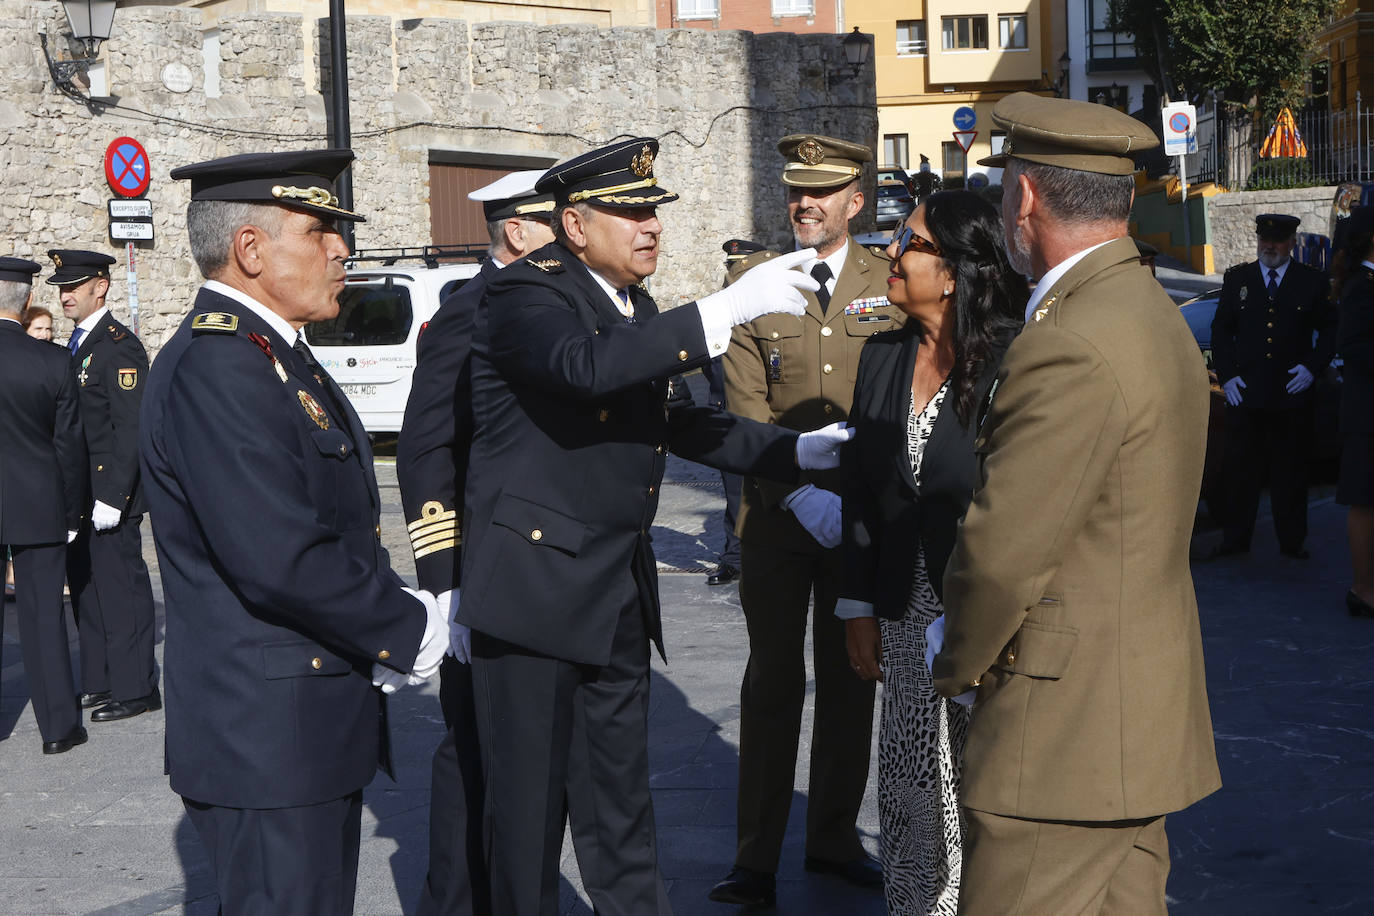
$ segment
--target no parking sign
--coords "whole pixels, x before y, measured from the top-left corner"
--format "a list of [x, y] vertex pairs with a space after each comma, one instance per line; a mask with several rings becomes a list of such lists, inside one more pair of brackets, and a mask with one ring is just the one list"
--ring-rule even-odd
[[119, 137], [110, 143], [105, 152], [104, 165], [107, 180], [115, 193], [123, 197], [138, 197], [146, 192], [150, 184], [151, 174], [147, 153], [138, 141], [129, 137]]

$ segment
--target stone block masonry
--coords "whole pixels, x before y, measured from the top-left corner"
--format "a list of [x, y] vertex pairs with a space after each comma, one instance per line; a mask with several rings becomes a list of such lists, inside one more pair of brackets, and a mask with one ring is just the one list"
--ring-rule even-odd
[[[662, 305], [673, 306], [720, 287], [724, 239], [747, 237], [775, 247], [791, 246], [776, 141], [790, 132], [819, 131], [875, 145], [877, 121], [872, 68], [853, 78], [836, 35], [560, 26], [361, 16], [348, 19], [350, 115], [355, 152], [354, 206], [369, 219], [357, 228], [357, 246], [368, 248], [429, 243], [429, 162], [457, 155], [568, 157], [617, 138], [644, 134], [662, 139], [657, 175], [683, 198], [663, 208], [663, 255], [650, 287]], [[179, 7], [120, 7], [103, 53], [113, 106], [88, 106], [55, 90], [40, 51], [39, 34], [65, 52], [66, 16], [57, 0], [0, 0], [0, 134], [0, 215], [7, 230], [2, 253], [46, 261], [47, 248], [82, 246], [118, 256], [109, 302], [119, 317], [128, 318], [123, 249], [109, 243], [102, 152], [116, 136], [136, 137], [150, 153], [156, 240], [138, 248], [140, 335], [154, 353], [186, 314], [200, 280], [184, 237], [188, 184], [167, 178], [177, 165], [243, 152], [326, 146], [328, 67], [327, 21], [304, 26], [295, 14], [248, 13], [222, 16], [218, 22], [218, 92], [206, 93], [206, 29], [199, 10]], [[192, 90], [180, 93], [165, 88], [160, 74], [173, 62], [193, 72]], [[38, 286], [35, 302], [54, 307], [51, 287]], [[871, 205], [855, 229], [871, 228]]]

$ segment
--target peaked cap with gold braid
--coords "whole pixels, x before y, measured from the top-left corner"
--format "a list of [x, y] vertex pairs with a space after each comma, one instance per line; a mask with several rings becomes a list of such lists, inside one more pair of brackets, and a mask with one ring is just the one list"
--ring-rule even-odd
[[652, 138], [636, 138], [602, 147], [551, 167], [535, 185], [536, 192], [553, 194], [560, 205], [586, 201], [601, 207], [622, 208], [650, 207], [677, 200], [679, 195], [660, 187], [652, 171], [659, 148], [659, 142]]

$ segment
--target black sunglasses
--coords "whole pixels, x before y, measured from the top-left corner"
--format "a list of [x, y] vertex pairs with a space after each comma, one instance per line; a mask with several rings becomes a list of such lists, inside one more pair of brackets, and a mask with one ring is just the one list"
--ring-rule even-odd
[[908, 226], [903, 226], [894, 238], [896, 245], [896, 258], [900, 259], [909, 249], [941, 257], [941, 251], [934, 243], [917, 234]]

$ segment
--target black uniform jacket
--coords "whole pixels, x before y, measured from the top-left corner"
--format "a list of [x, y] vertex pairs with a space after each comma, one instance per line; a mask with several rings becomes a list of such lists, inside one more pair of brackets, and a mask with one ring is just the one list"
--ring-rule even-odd
[[1217, 377], [1223, 384], [1238, 375], [1245, 381], [1241, 407], [1297, 407], [1309, 403], [1316, 384], [1296, 395], [1289, 395], [1284, 388], [1292, 378], [1288, 371], [1301, 362], [1319, 381], [1334, 353], [1337, 317], [1330, 303], [1328, 278], [1323, 272], [1291, 260], [1272, 301], [1267, 291], [1264, 268], [1256, 261], [1228, 269], [1212, 325], [1212, 352]]
[[[462, 515], [462, 492], [467, 473], [468, 450], [472, 435], [472, 414], [469, 369], [473, 323], [478, 306], [490, 280], [501, 269], [491, 260], [483, 263], [479, 273], [446, 299], [419, 338], [416, 365], [397, 448], [397, 472], [405, 518], [410, 522], [419, 586], [436, 594], [459, 586], [461, 579], [458, 557], [461, 535], [456, 522]], [[449, 521], [426, 524], [426, 516], [442, 520], [450, 511]]]
[[628, 323], [583, 264], [556, 242], [501, 270], [489, 287], [474, 330], [471, 375], [475, 427], [465, 493], [462, 597], [457, 619], [486, 634], [546, 655], [580, 663], [606, 664], [620, 611], [635, 602], [642, 607], [648, 633], [662, 652], [656, 568], [649, 537], [668, 450], [721, 469], [795, 480], [795, 434], [702, 406], [666, 406], [668, 376], [700, 366], [709, 358], [696, 306], [686, 305], [661, 314], [645, 291], [632, 290], [635, 323]]
[[409, 671], [425, 629], [425, 614], [392, 570], [380, 541], [379, 503], [370, 447], [359, 419], [332, 381], [334, 399], [264, 321], [228, 297], [202, 289], [191, 314], [158, 356], [143, 405], [141, 449], [166, 601], [165, 681], [167, 766], [174, 792], [219, 806], [266, 808], [307, 805], [343, 797], [368, 783], [386, 749], [383, 698], [370, 682], [374, 661]]
[[974, 444], [989, 390], [996, 376], [1006, 344], [1002, 344], [983, 365], [975, 391], [975, 408], [967, 428], [959, 421], [952, 389], [946, 396], [923, 454], [919, 488], [911, 471], [906, 428], [911, 402], [911, 383], [920, 341], [920, 327], [914, 320], [902, 328], [873, 334], [862, 350], [849, 422], [858, 434], [843, 450], [844, 578], [841, 596], [872, 604], [876, 615], [897, 620], [906, 614], [919, 542], [933, 589], [942, 598], [944, 571], [956, 538], [958, 524], [967, 509], [978, 477]]
[[77, 402], [76, 383], [69, 354], [61, 347], [29, 337], [17, 321], [0, 320], [0, 544], [28, 545], [65, 543], [67, 530], [78, 530], [88, 506], [86, 491], [86, 452]]
[[128, 328], [107, 313], [95, 328], [85, 335], [72, 359], [76, 368], [80, 406], [88, 451], [91, 497], [121, 511], [126, 516], [142, 514], [147, 509], [139, 483], [139, 415], [149, 364], [144, 347]]
[[1340, 415], [1340, 430], [1343, 435], [1374, 436], [1374, 271], [1361, 264], [1348, 282], [1340, 299], [1339, 340], [1338, 348], [1343, 360]]

